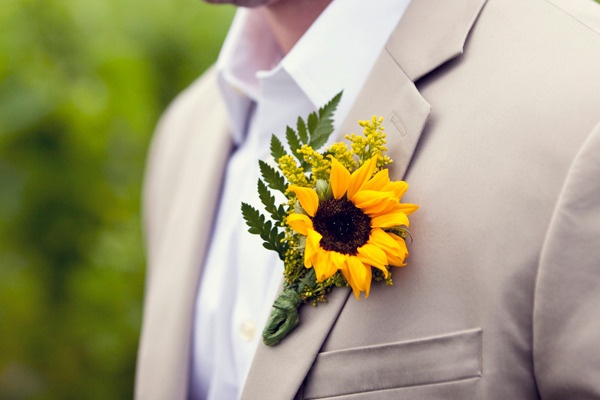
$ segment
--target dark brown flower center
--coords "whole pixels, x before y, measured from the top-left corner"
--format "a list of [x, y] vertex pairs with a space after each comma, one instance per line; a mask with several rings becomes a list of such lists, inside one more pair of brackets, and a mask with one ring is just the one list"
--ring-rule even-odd
[[320, 246], [324, 249], [330, 251], [335, 251], [343, 254], [356, 255], [357, 249], [365, 244], [369, 238], [371, 219], [358, 208], [350, 201], [344, 198], [340, 199], [331, 198], [321, 202], [313, 219], [313, 225], [316, 231], [322, 235]]

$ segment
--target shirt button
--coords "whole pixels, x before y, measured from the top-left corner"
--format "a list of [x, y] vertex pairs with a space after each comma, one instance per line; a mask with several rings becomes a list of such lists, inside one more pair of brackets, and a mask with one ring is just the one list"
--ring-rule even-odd
[[245, 341], [250, 342], [254, 337], [256, 333], [256, 325], [250, 320], [244, 320], [241, 324], [239, 330], [240, 328], [240, 332], [241, 338]]

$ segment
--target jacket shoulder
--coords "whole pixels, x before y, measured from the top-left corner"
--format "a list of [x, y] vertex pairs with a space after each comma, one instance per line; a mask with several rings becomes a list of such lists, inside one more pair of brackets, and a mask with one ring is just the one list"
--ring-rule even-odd
[[224, 106], [218, 86], [215, 68], [211, 67], [195, 81], [178, 95], [169, 105], [159, 120], [155, 134], [154, 141], [161, 140], [161, 136], [165, 134], [164, 131], [169, 131], [171, 136], [177, 134], [173, 132], [178, 132], [183, 133], [181, 129], [171, 129], [174, 128], [180, 128], [182, 124], [190, 122], [203, 114], [208, 115], [217, 108], [223, 108]]
[[198, 152], [199, 143], [210, 144], [214, 142], [216, 131], [227, 131], [226, 109], [217, 82], [215, 69], [212, 67], [177, 96], [167, 108], [159, 120], [152, 139], [147, 156], [142, 197], [142, 207], [147, 240], [152, 241], [152, 232], [162, 226], [162, 220], [179, 187], [185, 184], [182, 177], [188, 165], [203, 154]]

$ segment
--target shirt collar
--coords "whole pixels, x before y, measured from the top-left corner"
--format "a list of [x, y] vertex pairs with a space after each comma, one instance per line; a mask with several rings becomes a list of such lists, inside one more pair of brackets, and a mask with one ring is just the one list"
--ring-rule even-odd
[[354, 101], [385, 42], [403, 14], [410, 0], [378, 0], [375, 4], [361, 0], [334, 1], [322, 13], [287, 55], [283, 56], [269, 28], [263, 12], [259, 9], [238, 9], [218, 59], [217, 68], [224, 96], [230, 110], [234, 139], [242, 139], [245, 128], [246, 117], [253, 101], [258, 101], [260, 90], [260, 78], [285, 72], [291, 77], [316, 108], [321, 106], [343, 89], [344, 95], [336, 113], [336, 126], [342, 121]]
[[282, 61], [283, 67], [304, 91], [316, 107], [323, 105], [339, 92], [343, 90], [346, 104], [351, 104], [355, 99], [383, 46], [398, 22], [410, 0], [378, 0], [374, 2], [367, 2], [363, 0], [348, 0], [338, 1], [334, 0]]
[[234, 90], [247, 96], [254, 100], [258, 99], [259, 89], [259, 81], [257, 75], [258, 71], [268, 71], [275, 67], [283, 56], [272, 34], [265, 16], [261, 10], [257, 9], [238, 8], [218, 58], [217, 63], [217, 69], [222, 79]]

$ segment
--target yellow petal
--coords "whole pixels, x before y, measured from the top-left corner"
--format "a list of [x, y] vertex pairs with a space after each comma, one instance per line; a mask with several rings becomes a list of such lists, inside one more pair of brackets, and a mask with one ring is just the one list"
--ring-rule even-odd
[[356, 256], [347, 257], [349, 261], [348, 263], [348, 267], [355, 283], [356, 283], [357, 287], [360, 291], [364, 291], [364, 283], [366, 279], [366, 272], [367, 266]]
[[385, 192], [366, 190], [361, 190], [353, 197], [353, 204], [366, 214], [372, 217], [394, 210], [399, 203], [393, 192]]
[[384, 252], [387, 258], [387, 264], [395, 266], [403, 266], [405, 265], [404, 261], [408, 254], [405, 242], [402, 238], [396, 235], [392, 236], [393, 234], [386, 232], [379, 228], [373, 228], [371, 231], [368, 243], [371, 243]]
[[406, 214], [407, 215], [408, 215], [416, 211], [419, 207], [419, 205], [408, 203], [400, 203], [400, 210]]
[[382, 203], [375, 207], [376, 206], [371, 207], [366, 210], [360, 209], [367, 214], [372, 218], [386, 214], [403, 213], [407, 215], [411, 214], [419, 208], [419, 206], [414, 204], [406, 203], [400, 203], [391, 199], [395, 199], [395, 197], [390, 197], [386, 203], [384, 208]]
[[357, 249], [359, 259], [364, 263], [372, 266], [379, 269], [384, 273], [385, 277], [389, 276], [386, 266], [387, 266], [387, 257], [384, 251], [373, 244], [368, 243]]
[[371, 274], [370, 267], [366, 265], [356, 256], [349, 256], [347, 259], [347, 272], [350, 277], [349, 283], [353, 290], [355, 297], [359, 300], [361, 291], [367, 291], [370, 287]]
[[344, 269], [344, 268], [346, 264], [346, 259], [350, 256], [334, 251], [330, 251], [332, 265], [333, 265], [336, 271]]
[[304, 252], [304, 267], [308, 268], [312, 267], [315, 263], [318, 253], [321, 249], [320, 245], [320, 241], [322, 237], [318, 232], [313, 229], [307, 229], [307, 238], [305, 247]]
[[405, 254], [404, 258], [408, 257], [409, 253], [406, 244], [405, 240], [401, 237], [395, 234], [390, 232], [386, 232], [388, 236], [392, 238], [393, 240], [397, 242], [401, 250], [401, 253]]
[[365, 298], [368, 298], [370, 293], [370, 289], [372, 280], [372, 269], [368, 267], [366, 269], [365, 288], [364, 287], [365, 293]]
[[313, 230], [313, 224], [311, 219], [307, 216], [303, 214], [297, 214], [295, 213], [288, 216], [286, 220], [288, 225], [296, 232], [302, 235], [307, 236], [307, 232], [309, 228]]
[[377, 162], [378, 156], [375, 156], [366, 162], [359, 168], [351, 174], [350, 181], [347, 193], [348, 198], [352, 201], [354, 196], [371, 177], [375, 171]]
[[360, 291], [357, 291], [356, 292], [354, 283], [347, 267], [345, 267], [345, 268], [341, 270], [341, 272], [349, 286], [351, 287], [356, 298], [359, 299], [360, 297], [359, 298]]
[[387, 190], [382, 190], [391, 183], [392, 183], [389, 178], [389, 169], [382, 169], [373, 176], [370, 180], [366, 182], [362, 189], [365, 190], [389, 191], [393, 191], [391, 189]]
[[400, 200], [408, 188], [408, 184], [404, 181], [390, 181], [389, 183], [384, 186], [381, 190], [386, 191], [393, 191], [397, 198]]
[[330, 256], [330, 252], [329, 252], [322, 249], [316, 254], [316, 258], [313, 266], [315, 273], [316, 278], [319, 283], [327, 279], [327, 271], [331, 265]]
[[318, 196], [315, 190], [309, 188], [291, 185], [290, 188], [296, 195], [300, 204], [306, 213], [312, 217], [314, 216], [318, 208]]
[[335, 199], [339, 199], [344, 196], [348, 188], [350, 181], [351, 173], [338, 161], [331, 155], [331, 164], [330, 182], [333, 194]]
[[343, 269], [345, 264], [346, 259], [346, 255], [333, 251], [329, 251], [322, 249], [319, 253], [318, 263], [318, 267], [315, 265], [315, 273], [318, 281], [321, 282], [331, 277], [339, 270]]
[[389, 228], [397, 226], [409, 226], [409, 220], [405, 213], [401, 211], [395, 211], [371, 218], [371, 227], [374, 228], [378, 227], [381, 228]]
[[350, 265], [350, 257], [348, 257], [347, 261], [346, 259], [346, 264], [343, 269], [341, 269], [342, 274], [350, 287], [352, 288], [354, 294], [357, 299], [360, 299], [360, 291], [357, 287], [350, 272], [349, 263]]

